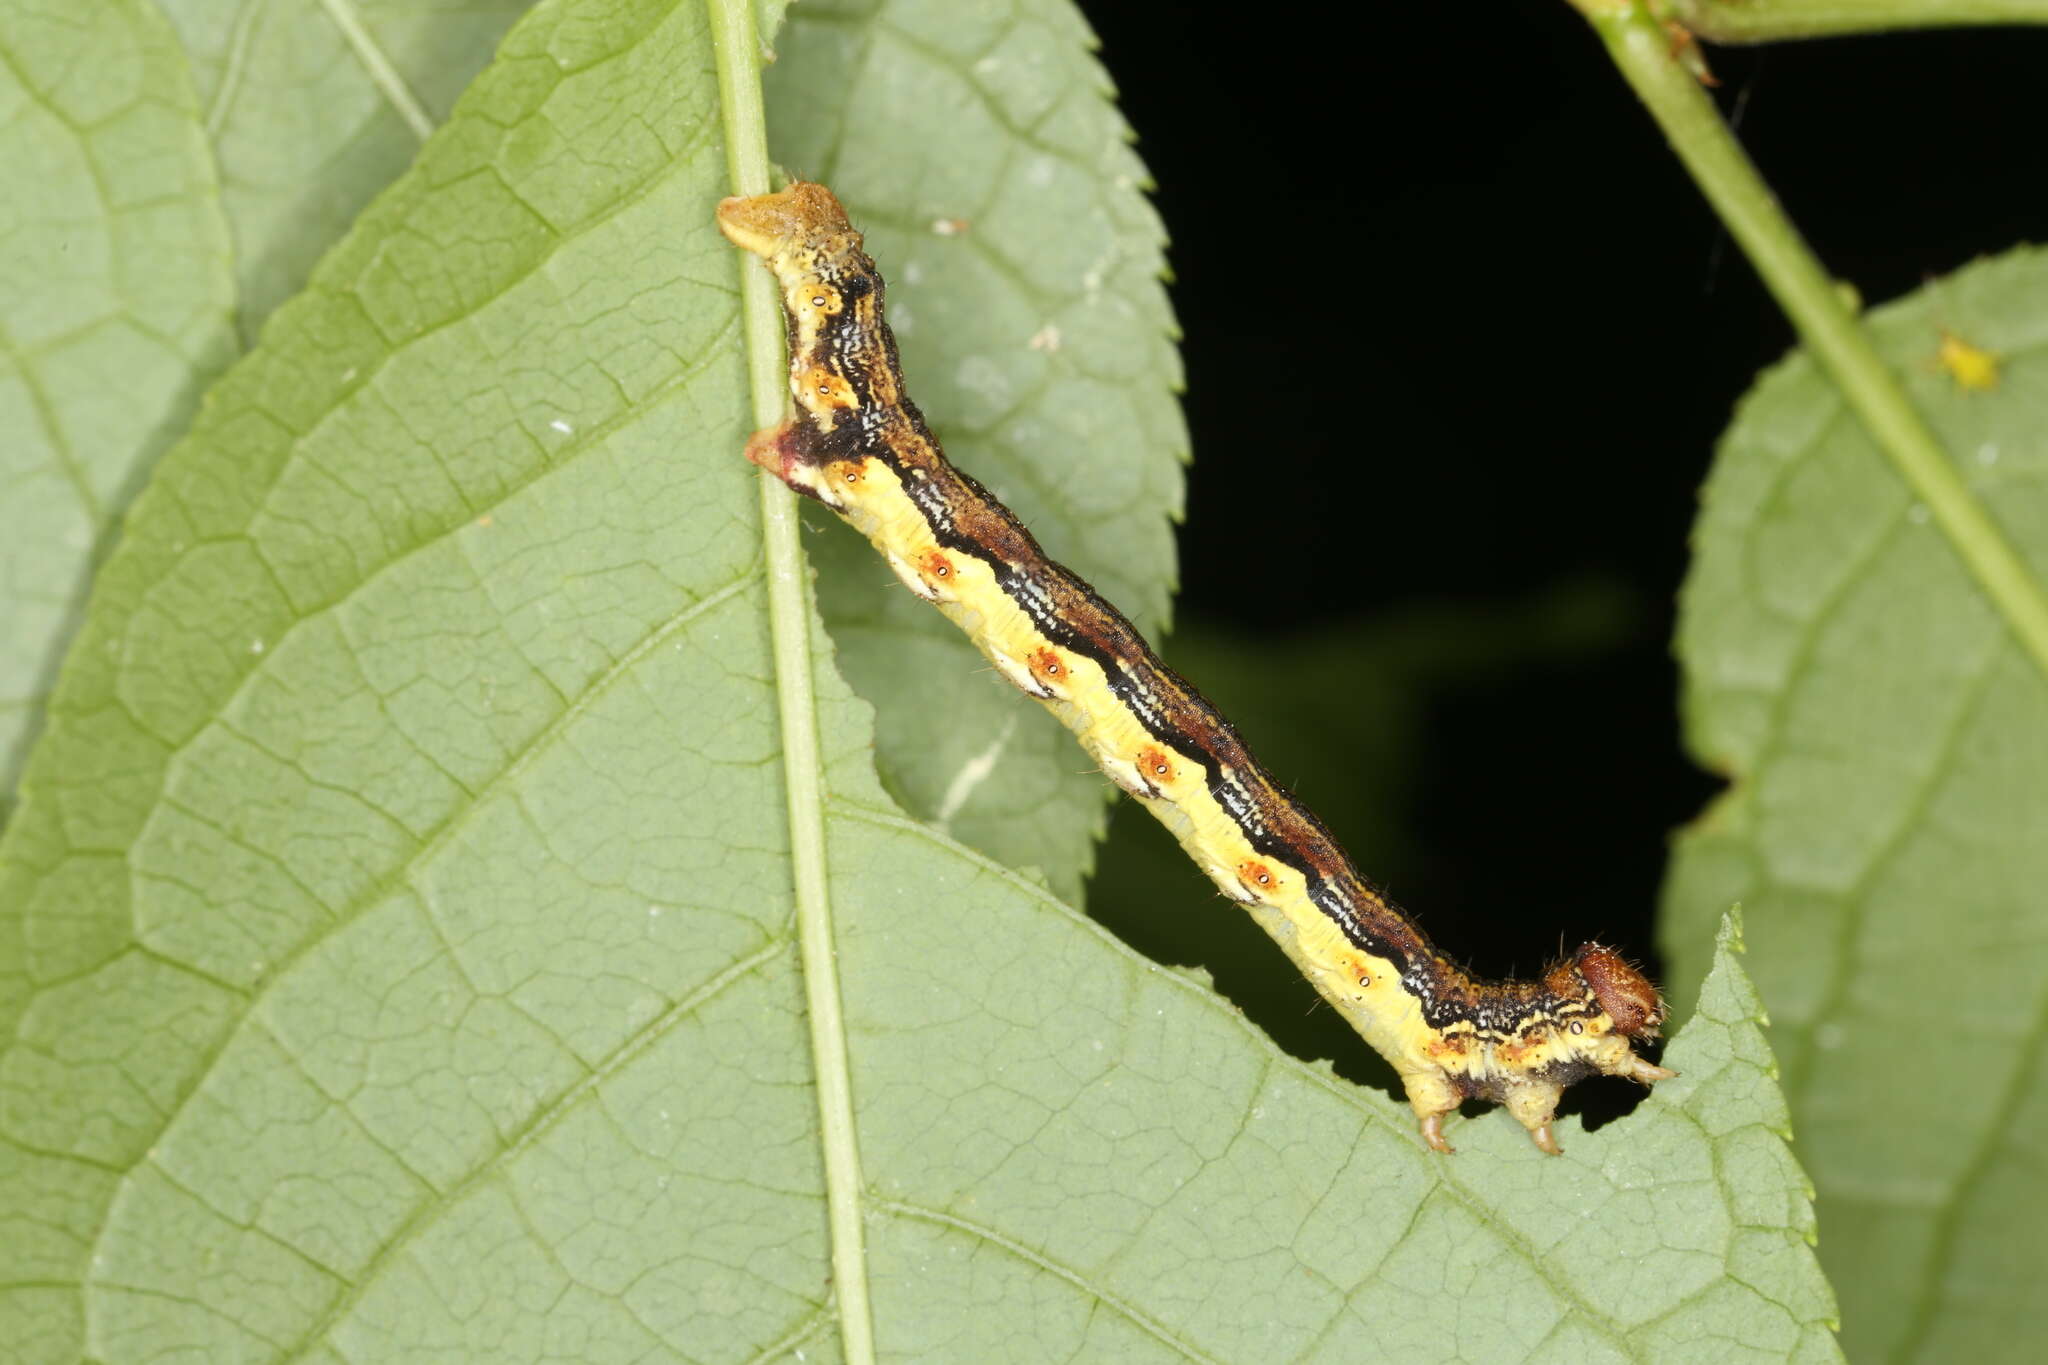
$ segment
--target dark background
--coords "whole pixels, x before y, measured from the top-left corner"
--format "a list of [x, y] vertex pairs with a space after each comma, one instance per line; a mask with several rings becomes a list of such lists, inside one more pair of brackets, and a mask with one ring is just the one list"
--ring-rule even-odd
[[[1169, 228], [1194, 451], [1177, 629], [1164, 648], [1450, 952], [1490, 975], [1525, 970], [1594, 935], [1656, 964], [1653, 919], [1668, 839], [1717, 789], [1681, 750], [1672, 633], [1698, 489], [1735, 400], [1792, 342], [1790, 330], [1577, 14], [1560, 0], [1332, 7], [1313, 27], [1281, 9], [1222, 27], [1170, 6], [1084, 0]], [[1966, 30], [1707, 50], [1743, 142], [1829, 269], [1878, 304], [1970, 259], [2048, 235], [2048, 182], [2041, 176], [2048, 33]], [[1187, 887], [1163, 869], [1178, 853], [1124, 802], [1091, 892], [1091, 910], [1158, 959], [1199, 965], [1287, 1047], [1375, 1085], [1392, 1079], [1240, 916], [1189, 916]], [[1630, 1086], [1581, 1098], [1590, 1119], [1630, 1105]]]

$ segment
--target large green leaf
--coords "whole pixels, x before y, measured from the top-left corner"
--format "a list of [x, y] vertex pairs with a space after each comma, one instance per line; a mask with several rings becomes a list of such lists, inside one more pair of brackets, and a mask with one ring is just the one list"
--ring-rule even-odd
[[[709, 227], [723, 175], [701, 7], [647, 2], [542, 4], [423, 150], [210, 396], [192, 433], [162, 461], [100, 583], [0, 852], [0, 1340], [18, 1358], [733, 1359], [836, 1356], [815, 1104], [792, 937], [780, 749], [734, 312], [735, 255]], [[1287, 1059], [1197, 982], [1144, 961], [1034, 884], [898, 813], [872, 775], [868, 713], [837, 679], [817, 635], [829, 854], [849, 1015], [876, 1326], [892, 1358], [1344, 1359], [1375, 1350], [1482, 1358], [1825, 1357], [1828, 1297], [1802, 1240], [1810, 1218], [1738, 971], [1725, 962], [1667, 1059], [1685, 1071], [1635, 1114], [1544, 1159], [1499, 1115], [1459, 1127], [1455, 1160], [1423, 1151], [1402, 1105]], [[1014, 24], [1079, 37], [1065, 9], [1026, 4]]]
[[[1671, 955], [1678, 982], [1697, 976], [1718, 908], [1737, 896], [1749, 905], [1757, 979], [1769, 1004], [1805, 1159], [1819, 1189], [1823, 1256], [1843, 1294], [1848, 1348], [1855, 1359], [2028, 1360], [2048, 1327], [2040, 1233], [2048, 1213], [2048, 797], [2048, 687], [1931, 520], [1808, 359], [1794, 356], [1757, 385], [1724, 440], [1706, 495], [1680, 629], [1693, 749], [1735, 784], [1683, 839], [1669, 889]], [[2037, 575], [2048, 574], [2048, 256], [2028, 249], [1969, 269], [1869, 318], [1871, 333], [1968, 483]], [[1991, 392], [1963, 389], [1934, 365], [1945, 328], [2003, 355], [2003, 380]]]
[[62, 0], [25, 0], [0, 10], [0, 177], [12, 188], [0, 196], [0, 476], [0, 820], [6, 808], [64, 647], [78, 628], [92, 569], [149, 464], [186, 424], [201, 388], [232, 355], [230, 262], [198, 108], [178, 45], [145, 0], [114, 0], [84, 7]]

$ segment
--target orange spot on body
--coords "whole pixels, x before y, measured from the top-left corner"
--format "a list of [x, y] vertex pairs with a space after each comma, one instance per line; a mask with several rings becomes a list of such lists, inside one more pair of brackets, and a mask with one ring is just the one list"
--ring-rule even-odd
[[1158, 783], [1167, 783], [1172, 781], [1174, 774], [1173, 764], [1161, 750], [1151, 747], [1140, 749], [1136, 759], [1136, 766], [1144, 776]]
[[825, 407], [837, 409], [851, 409], [859, 405], [851, 383], [825, 366], [812, 366], [797, 376], [795, 384], [796, 396], [812, 411]]
[[1056, 652], [1048, 647], [1040, 647], [1031, 655], [1031, 668], [1033, 673], [1041, 679], [1050, 680], [1063, 680], [1067, 674], [1067, 669]]
[[1276, 877], [1268, 866], [1258, 861], [1248, 860], [1238, 864], [1237, 875], [1246, 885], [1252, 887], [1270, 887], [1276, 884]]
[[938, 579], [949, 579], [953, 573], [951, 561], [942, 551], [933, 550], [926, 553], [920, 561], [920, 567], [927, 576]]
[[1434, 1059], [1462, 1057], [1468, 1051], [1466, 1038], [1460, 1035], [1448, 1035], [1432, 1039], [1425, 1046], [1425, 1051]]

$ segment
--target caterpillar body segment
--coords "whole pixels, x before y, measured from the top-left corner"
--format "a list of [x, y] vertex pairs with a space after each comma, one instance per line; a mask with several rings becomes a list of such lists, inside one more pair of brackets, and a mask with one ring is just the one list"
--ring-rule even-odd
[[792, 416], [749, 439], [747, 458], [839, 513], [875, 545], [907, 588], [940, 607], [1009, 681], [1053, 710], [1111, 781], [1157, 816], [1224, 896], [1243, 906], [1344, 1018], [1397, 1069], [1428, 1145], [1448, 1153], [1442, 1119], [1470, 1097], [1504, 1104], [1542, 1150], [1554, 1153], [1553, 1114], [1565, 1086], [1592, 1074], [1620, 1075], [1647, 1084], [1674, 1074], [1636, 1055], [1634, 1043], [1657, 1036], [1666, 1008], [1652, 984], [1615, 952], [1590, 942], [1534, 980], [1477, 980], [1441, 953], [1416, 924], [1359, 873], [1317, 817], [1269, 777], [1220, 713], [1160, 661], [1127, 620], [1082, 580], [1047, 557], [1018, 520], [971, 477], [949, 463], [905, 390], [895, 344], [883, 317], [884, 283], [837, 200], [824, 186], [799, 181], [772, 195], [724, 200], [717, 219], [729, 240], [764, 259], [779, 284], [789, 337]]

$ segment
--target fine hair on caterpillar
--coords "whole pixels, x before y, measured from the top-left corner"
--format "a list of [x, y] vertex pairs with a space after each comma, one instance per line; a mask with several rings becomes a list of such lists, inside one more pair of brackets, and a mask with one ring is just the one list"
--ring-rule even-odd
[[1320, 820], [1269, 776], [1216, 708], [1163, 663], [1119, 611], [1045, 553], [1010, 511], [945, 457], [908, 393], [883, 311], [885, 284], [838, 201], [824, 186], [799, 181], [774, 194], [723, 200], [716, 216], [727, 239], [764, 259], [778, 286], [789, 338], [792, 415], [749, 439], [747, 458], [847, 520], [873, 543], [906, 587], [950, 617], [1007, 680], [1051, 709], [1110, 780], [1158, 818], [1223, 894], [1244, 907], [1347, 1022], [1397, 1070], [1428, 1145], [1448, 1153], [1442, 1120], [1469, 1097], [1503, 1103], [1543, 1151], [1557, 1153], [1552, 1121], [1563, 1089], [1592, 1074], [1620, 1075], [1647, 1084], [1675, 1074], [1636, 1055], [1635, 1042], [1657, 1038], [1666, 1008], [1654, 986], [1616, 951], [1591, 942], [1531, 980], [1486, 981], [1469, 974], [1438, 950], [1417, 925], [1358, 872]]

